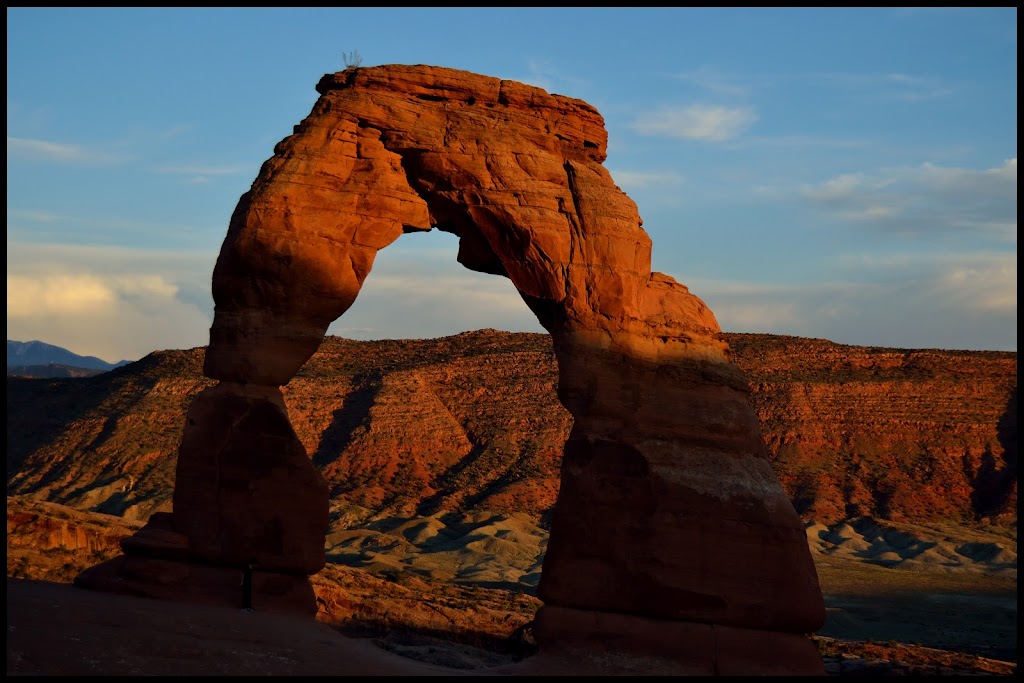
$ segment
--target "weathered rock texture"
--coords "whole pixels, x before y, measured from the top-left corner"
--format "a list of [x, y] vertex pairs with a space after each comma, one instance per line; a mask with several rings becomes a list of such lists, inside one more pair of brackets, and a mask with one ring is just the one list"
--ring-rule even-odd
[[1017, 469], [1017, 366], [1015, 353], [897, 349], [842, 346], [823, 340], [761, 335], [729, 335], [732, 348], [749, 381], [776, 471], [802, 517], [827, 524], [850, 518], [873, 516], [899, 521], [953, 520], [968, 521], [983, 519], [1016, 523]]
[[[408, 231], [437, 228], [460, 236], [459, 261], [468, 268], [509, 278], [552, 337], [559, 370], [558, 397], [574, 418], [563, 456], [561, 484], [540, 586], [549, 626], [580, 610], [738, 628], [730, 652], [758, 629], [802, 636], [822, 626], [823, 600], [799, 518], [772, 471], [744, 377], [732, 362], [713, 314], [686, 287], [651, 269], [651, 244], [634, 205], [603, 167], [607, 140], [601, 115], [586, 103], [508, 81], [426, 66], [391, 66], [348, 70], [322, 78], [313, 112], [275, 150], [232, 217], [212, 279], [216, 308], [204, 373], [222, 383], [192, 403], [178, 463], [173, 529], [188, 538], [191, 555], [214, 564], [236, 564], [247, 554], [282, 572], [316, 572], [321, 566], [328, 494], [311, 462], [302, 467], [299, 443], [291, 431], [276, 387], [287, 384], [318, 348], [329, 325], [352, 305], [379, 251]], [[809, 673], [807, 662], [776, 651], [781, 662]], [[284, 474], [283, 489], [275, 501], [272, 482]], [[229, 429], [217, 423], [229, 414], [236, 420]]]
[[143, 526], [116, 516], [93, 512], [88, 512], [49, 502], [9, 496], [7, 500], [7, 576], [70, 583], [79, 572], [90, 565], [109, 560], [121, 553], [120, 541]]

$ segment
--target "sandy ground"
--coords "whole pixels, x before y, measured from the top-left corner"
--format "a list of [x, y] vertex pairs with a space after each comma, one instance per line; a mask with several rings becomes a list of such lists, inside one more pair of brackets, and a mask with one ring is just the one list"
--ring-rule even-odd
[[[99, 593], [66, 583], [89, 563], [77, 553], [48, 550], [30, 531], [18, 542], [8, 523], [8, 575], [32, 578], [7, 579], [7, 675], [531, 675], [529, 662], [514, 664], [509, 656], [420, 637], [405, 640], [390, 631], [384, 638], [339, 630], [308, 619]], [[841, 657], [825, 666], [863, 673], [889, 672], [893, 667], [865, 671], [848, 653], [847, 642], [907, 646], [1016, 663], [1017, 651], [1016, 529], [910, 525], [864, 519], [829, 526], [808, 524], [807, 533], [827, 607], [826, 625], [816, 635], [819, 643], [836, 638]], [[420, 577], [529, 592], [537, 579], [547, 537], [527, 519], [511, 515], [460, 519], [413, 518], [379, 520], [358, 530], [335, 529], [328, 541], [331, 561], [361, 575]], [[932, 657], [927, 658], [970, 668], [968, 658]], [[577, 662], [560, 662], [562, 673], [583, 673]], [[481, 606], [471, 595], [454, 603]], [[1013, 664], [988, 670], [1013, 670]], [[113, 534], [119, 520], [108, 521]]]
[[7, 578], [7, 676], [208, 676], [438, 676], [637, 675], [645, 661], [606, 653], [589, 659], [536, 655], [518, 663], [508, 659], [494, 666], [472, 669], [439, 666], [423, 659], [461, 658], [463, 667], [473, 656], [463, 656], [458, 645], [408, 644], [399, 649], [411, 656], [403, 656], [380, 646], [376, 640], [347, 637], [312, 619], [103, 593], [69, 585]]
[[7, 578], [7, 675], [35, 675], [78, 676], [157, 675], [344, 676], [395, 675], [402, 676], [459, 675], [467, 672], [420, 662], [382, 650], [367, 640], [343, 637], [330, 627], [310, 619], [191, 604], [185, 604], [97, 592], [69, 585]]
[[[573, 674], [600, 673], [583, 662], [540, 660], [481, 664], [475, 669], [462, 668], [475, 659], [455, 644], [427, 643], [386, 644], [371, 638], [348, 638], [325, 624], [304, 618], [103, 593], [64, 584], [7, 578], [7, 675], [75, 676], [166, 675], [428, 676]], [[921, 608], [908, 619], [899, 601], [862, 600], [859, 605], [847, 600], [838, 613], [844, 617], [835, 623], [836, 611], [830, 611], [831, 631], [857, 635], [863, 627], [915, 628], [913, 621], [948, 612], [951, 602], [935, 602], [931, 611]], [[961, 610], [940, 622], [956, 625], [960, 614], [973, 614], [960, 637], [985, 643], [985, 634], [971, 629], [982, 629], [994, 614], [1014, 622], [1001, 625], [1015, 639], [1016, 606], [999, 597], [997, 609], [985, 612], [986, 599], [976, 603], [966, 596], [960, 596]], [[923, 671], [905, 663], [865, 661], [860, 654], [824, 658], [826, 669], [833, 675], [905, 675]], [[947, 675], [979, 673], [966, 663], [942, 669]], [[1015, 671], [1015, 666], [990, 667], [987, 673]], [[429, 663], [458, 660], [458, 667]], [[1005, 642], [1002, 651], [1009, 653], [1011, 646]], [[936, 674], [940, 669], [933, 667], [924, 671]]]

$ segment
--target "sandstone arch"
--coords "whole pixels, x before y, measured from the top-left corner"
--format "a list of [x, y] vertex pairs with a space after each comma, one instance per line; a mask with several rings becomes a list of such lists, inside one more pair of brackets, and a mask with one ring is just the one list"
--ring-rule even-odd
[[712, 312], [683, 285], [651, 269], [651, 244], [634, 205], [603, 167], [608, 139], [600, 114], [586, 103], [513, 82], [437, 67], [391, 65], [330, 73], [316, 86], [320, 96], [310, 115], [280, 142], [233, 213], [212, 280], [216, 307], [204, 372], [221, 383], [195, 399], [183, 436], [174, 500], [173, 531], [186, 540], [187, 555], [213, 565], [239, 564], [252, 557], [279, 574], [301, 578], [322, 568], [327, 489], [290, 429], [279, 390], [315, 351], [330, 324], [352, 305], [380, 250], [408, 232], [438, 228], [460, 236], [459, 261], [468, 268], [509, 278], [552, 337], [559, 365], [559, 398], [575, 419], [565, 451], [562, 482], [539, 592], [546, 605], [537, 621], [538, 637], [551, 651], [585, 647], [593, 639], [654, 653], [722, 673], [728, 662], [747, 662], [734, 671], [820, 673], [821, 663], [805, 635], [821, 627], [825, 609], [801, 523], [772, 472], [744, 378], [733, 364]]

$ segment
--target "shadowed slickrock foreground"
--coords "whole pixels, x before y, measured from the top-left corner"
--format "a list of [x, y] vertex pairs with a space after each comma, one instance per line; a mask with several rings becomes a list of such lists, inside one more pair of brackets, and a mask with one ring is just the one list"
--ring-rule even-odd
[[281, 391], [318, 348], [329, 325], [352, 305], [379, 251], [409, 231], [440, 229], [460, 237], [459, 262], [473, 270], [508, 277], [551, 336], [558, 365], [558, 398], [574, 419], [563, 453], [560, 486], [537, 595], [544, 603], [533, 624], [542, 661], [584, 652], [613, 652], [672, 661], [678, 673], [822, 673], [822, 660], [806, 635], [822, 626], [825, 607], [801, 521], [772, 470], [748, 387], [710, 310], [684, 286], [651, 269], [651, 246], [635, 205], [604, 170], [607, 141], [601, 116], [588, 104], [509, 81], [423, 65], [348, 69], [322, 78], [313, 112], [278, 146], [234, 211], [212, 278], [216, 309], [203, 371], [219, 383], [198, 395], [189, 407], [178, 459], [172, 513], [159, 513], [124, 545], [125, 557], [80, 576], [81, 585], [209, 600], [231, 595], [238, 566], [258, 564], [261, 578], [256, 593], [286, 611], [315, 613], [315, 596], [307, 577], [324, 568], [329, 489], [291, 426]]
[[[376, 558], [371, 565], [359, 560], [333, 547], [327, 567], [313, 578], [319, 606], [317, 620], [334, 631], [314, 627], [307, 619], [274, 614], [258, 599], [255, 614], [228, 607], [110, 595], [66, 586], [76, 574], [119, 551], [117, 541], [141, 527], [141, 522], [8, 495], [7, 675], [232, 674], [258, 673], [345, 675], [431, 670], [386, 656], [385, 651], [457, 673], [500, 674], [551, 664], [530, 656], [529, 624], [540, 602], [528, 592], [497, 589], [479, 570], [491, 564], [505, 575], [524, 560], [505, 551], [526, 544], [527, 521], [523, 516], [485, 515], [466, 525], [463, 537], [453, 536], [453, 515], [442, 516], [450, 526], [432, 539], [424, 532], [439, 520], [386, 517], [349, 532], [366, 540], [363, 550]], [[813, 637], [830, 675], [1011, 674], [1016, 660], [1016, 534], [1009, 529], [944, 524], [931, 526], [862, 521], [829, 526], [814, 524], [806, 529], [829, 608], [825, 626]], [[603, 653], [570, 657], [563, 665], [568, 673], [653, 671], [656, 662], [669, 674], [678, 671], [672, 661], [615, 657]], [[438, 561], [452, 552], [471, 573], [450, 581]], [[400, 571], [402, 544], [411, 540], [420, 547], [410, 571]], [[893, 566], [884, 557], [895, 552], [917, 557]], [[992, 555], [996, 546], [1004, 546], [1000, 558]]]
[[[367, 637], [343, 637], [327, 625], [298, 616], [108, 594], [40, 581], [7, 579], [8, 630], [6, 647], [8, 676], [182, 676], [186, 675], [281, 676], [433, 676], [598, 675], [675, 674], [674, 661], [655, 658], [625, 658], [612, 651], [589, 657], [536, 658], [518, 661], [469, 647], [427, 639], [389, 643]], [[826, 643], [826, 671], [831, 675], [1015, 675], [1014, 664], [918, 648], [902, 648], [884, 644], [861, 646], [854, 655]]]

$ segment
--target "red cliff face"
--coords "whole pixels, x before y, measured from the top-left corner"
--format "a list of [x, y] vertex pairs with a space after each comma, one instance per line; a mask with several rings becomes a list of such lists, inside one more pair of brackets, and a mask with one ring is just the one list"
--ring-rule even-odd
[[[557, 494], [562, 445], [570, 432], [572, 417], [556, 399], [557, 369], [550, 336], [481, 331], [439, 339], [360, 342], [330, 337], [283, 391], [293, 429], [330, 486], [332, 509], [366, 508], [363, 513], [430, 514], [441, 510], [523, 512], [548, 520]], [[734, 361], [752, 380], [751, 398], [761, 419], [774, 470], [805, 520], [827, 522], [837, 514], [885, 519], [900, 515], [913, 522], [991, 519], [994, 523], [1016, 523], [1016, 353], [888, 349], [839, 345], [827, 341], [768, 335], [726, 334]], [[115, 373], [80, 380], [8, 380], [9, 491], [144, 522], [153, 510], [169, 510], [181, 424], [193, 396], [213, 382], [201, 374], [203, 350], [158, 352]], [[916, 482], [911, 489], [944, 499], [934, 506], [913, 505], [914, 496], [885, 494], [892, 480]], [[942, 491], [961, 489], [965, 494], [947, 499]], [[798, 442], [800, 457], [782, 445]], [[907, 418], [908, 405], [916, 405], [916, 418]], [[864, 359], [872, 359], [875, 366], [858, 367]]]
[[827, 523], [867, 515], [899, 521], [991, 519], [1016, 522], [1016, 353], [889, 349], [841, 346], [826, 341], [761, 335], [731, 335], [735, 359], [748, 376], [775, 468], [795, 505], [805, 518]]
[[7, 574], [11, 577], [60, 582], [70, 582], [84, 562], [99, 562], [111, 559], [119, 554], [121, 540], [139, 529], [142, 524], [129, 522], [119, 517], [82, 511], [49, 502], [9, 496], [7, 512]]

